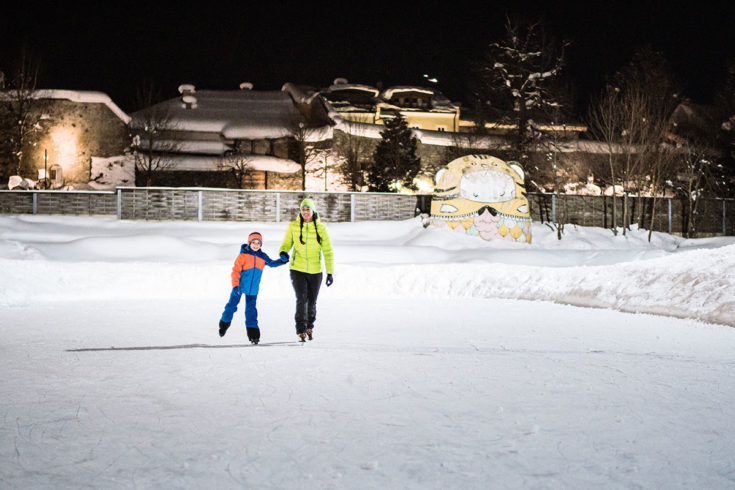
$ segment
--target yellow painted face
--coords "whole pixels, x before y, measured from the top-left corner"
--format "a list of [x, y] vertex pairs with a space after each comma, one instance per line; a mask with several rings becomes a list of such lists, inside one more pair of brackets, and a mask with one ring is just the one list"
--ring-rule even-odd
[[[467, 234], [476, 235], [488, 240], [500, 238], [516, 241], [530, 242], [530, 210], [525, 191], [523, 170], [517, 162], [507, 162], [488, 155], [470, 155], [452, 161], [443, 169], [438, 172], [436, 178], [436, 187], [431, 206], [431, 215], [432, 223], [438, 226], [447, 226], [458, 231], [464, 230]], [[461, 223], [462, 229], [456, 229]]]

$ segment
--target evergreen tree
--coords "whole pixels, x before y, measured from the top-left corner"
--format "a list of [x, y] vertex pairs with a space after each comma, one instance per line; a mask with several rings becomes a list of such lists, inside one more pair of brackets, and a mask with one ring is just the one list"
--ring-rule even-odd
[[396, 182], [409, 189], [414, 189], [413, 180], [421, 169], [421, 159], [416, 156], [417, 140], [401, 115], [397, 114], [394, 118], [386, 120], [384, 129], [381, 133], [381, 139], [377, 146], [373, 156], [374, 161], [367, 175], [367, 182], [370, 191], [385, 192], [394, 191]]

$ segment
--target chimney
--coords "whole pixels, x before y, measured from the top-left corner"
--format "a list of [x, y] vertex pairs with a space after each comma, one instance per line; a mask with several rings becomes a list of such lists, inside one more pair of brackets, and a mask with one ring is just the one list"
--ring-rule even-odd
[[179, 93], [182, 95], [190, 95], [195, 93], [195, 86], [191, 84], [181, 84], [178, 88]]
[[184, 104], [185, 109], [195, 109], [197, 106], [197, 100], [195, 96], [187, 94], [182, 96], [182, 101]]

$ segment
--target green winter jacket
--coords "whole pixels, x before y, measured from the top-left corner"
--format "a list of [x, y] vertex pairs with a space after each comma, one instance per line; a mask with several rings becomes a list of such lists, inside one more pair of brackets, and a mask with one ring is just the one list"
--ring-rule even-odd
[[[293, 252], [290, 259], [290, 269], [303, 272], [316, 274], [322, 271], [321, 257], [323, 253], [327, 274], [333, 274], [333, 251], [331, 241], [326, 226], [319, 220], [303, 223], [303, 230], [301, 226], [301, 220], [297, 219], [289, 224], [279, 252], [290, 252], [293, 246]], [[317, 242], [317, 230], [322, 243]], [[302, 237], [304, 243], [301, 243], [300, 237]]]

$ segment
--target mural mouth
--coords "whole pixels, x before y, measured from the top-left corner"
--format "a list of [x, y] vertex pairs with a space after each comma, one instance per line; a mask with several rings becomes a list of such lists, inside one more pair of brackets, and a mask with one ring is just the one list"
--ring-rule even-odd
[[488, 169], [468, 172], [464, 173], [461, 179], [459, 197], [472, 201], [479, 202], [503, 202], [515, 199], [515, 181], [508, 175], [500, 171]]
[[[522, 223], [531, 222], [531, 218], [528, 216], [524, 216], [513, 214], [509, 214], [502, 212], [490, 205], [485, 205], [471, 211], [460, 214], [454, 214], [460, 210], [453, 206], [442, 205], [438, 213], [434, 213], [430, 214], [431, 218], [453, 221], [459, 221], [470, 218], [481, 216], [486, 213], [494, 217], [499, 217], [503, 219], [510, 219]], [[452, 210], [449, 209], [451, 206]]]

